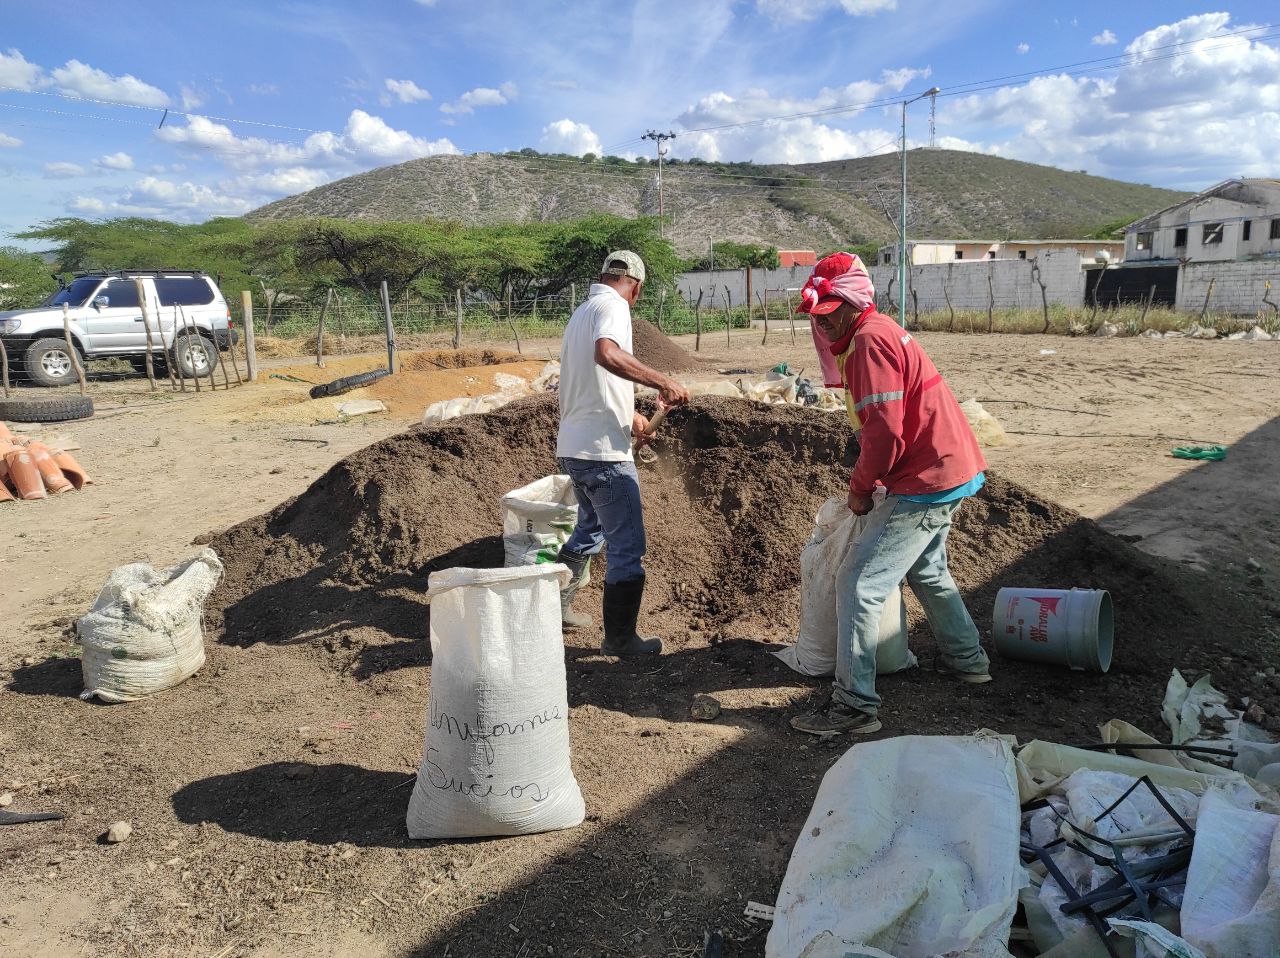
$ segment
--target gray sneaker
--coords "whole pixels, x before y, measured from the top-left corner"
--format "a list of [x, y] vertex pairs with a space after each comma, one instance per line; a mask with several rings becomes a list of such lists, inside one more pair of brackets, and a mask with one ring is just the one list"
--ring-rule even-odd
[[954, 669], [939, 663], [935, 667], [936, 672], [942, 676], [949, 677], [968, 684], [984, 684], [992, 681], [992, 676], [987, 672], [967, 672]]
[[874, 716], [830, 698], [821, 709], [793, 717], [789, 722], [792, 728], [805, 733], [817, 735], [826, 735], [847, 732], [853, 734], [870, 734], [882, 729], [882, 723]]

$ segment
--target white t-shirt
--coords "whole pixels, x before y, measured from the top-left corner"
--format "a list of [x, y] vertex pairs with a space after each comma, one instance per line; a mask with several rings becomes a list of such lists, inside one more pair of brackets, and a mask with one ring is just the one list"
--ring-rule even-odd
[[605, 461], [627, 461], [632, 459], [632, 425], [634, 413], [634, 384], [614, 375], [595, 362], [595, 343], [608, 338], [628, 353], [632, 352], [632, 324], [629, 305], [612, 287], [597, 283], [591, 285], [589, 296], [574, 312], [566, 328], [562, 344], [559, 389], [560, 422], [556, 453], [558, 457]]

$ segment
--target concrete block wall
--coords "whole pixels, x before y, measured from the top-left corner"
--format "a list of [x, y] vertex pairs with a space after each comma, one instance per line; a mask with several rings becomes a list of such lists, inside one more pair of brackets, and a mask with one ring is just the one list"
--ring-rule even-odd
[[[915, 287], [921, 312], [947, 308], [942, 284], [947, 286], [952, 304], [957, 309], [986, 309], [988, 302], [988, 275], [991, 279], [997, 308], [1017, 307], [1038, 310], [1041, 306], [1040, 288], [1032, 279], [1031, 260], [973, 260], [911, 267], [911, 284]], [[1051, 250], [1040, 253], [1038, 259], [1049, 302], [1077, 306], [1083, 304], [1085, 277], [1075, 250]], [[699, 289], [704, 291], [704, 305], [713, 303], [712, 287], [716, 306], [724, 306], [726, 286], [735, 306], [746, 304], [746, 270], [718, 270], [685, 273], [676, 280], [682, 295], [691, 302], [697, 299]], [[813, 272], [808, 266], [785, 269], [752, 271], [753, 296], [768, 288], [770, 298], [782, 296], [781, 290], [798, 290]], [[895, 266], [872, 266], [870, 270], [881, 307], [888, 306], [886, 293], [897, 301], [897, 274]]]
[[1209, 304], [1209, 312], [1251, 316], [1262, 310], [1274, 316], [1274, 311], [1262, 303], [1266, 280], [1272, 283], [1270, 301], [1280, 304], [1280, 260], [1271, 260], [1188, 263], [1181, 269], [1177, 288], [1176, 309], [1197, 314], [1203, 309], [1210, 282], [1215, 281]]

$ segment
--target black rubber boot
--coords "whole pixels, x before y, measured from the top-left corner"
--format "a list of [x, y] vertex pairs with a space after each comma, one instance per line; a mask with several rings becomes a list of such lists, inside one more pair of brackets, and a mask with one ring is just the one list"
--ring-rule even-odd
[[645, 579], [643, 575], [634, 579], [616, 583], [605, 583], [603, 610], [605, 635], [602, 650], [605, 654], [619, 656], [660, 654], [663, 646], [661, 639], [641, 637], [637, 634], [636, 627], [644, 589]]
[[584, 556], [563, 548], [558, 556], [557, 561], [567, 566], [572, 574], [570, 581], [560, 592], [560, 599], [563, 629], [572, 630], [590, 627], [593, 623], [592, 618], [588, 615], [574, 611], [571, 606], [579, 590], [589, 584], [591, 555]]

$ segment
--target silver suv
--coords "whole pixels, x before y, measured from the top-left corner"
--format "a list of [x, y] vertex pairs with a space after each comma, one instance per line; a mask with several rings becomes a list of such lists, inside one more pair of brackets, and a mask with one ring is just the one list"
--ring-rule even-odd
[[123, 358], [142, 371], [147, 350], [147, 334], [136, 280], [141, 280], [147, 308], [154, 358], [160, 362], [175, 361], [185, 377], [207, 376], [211, 362], [216, 362], [215, 349], [229, 350], [237, 340], [226, 301], [214, 280], [200, 271], [166, 270], [125, 270], [76, 274], [73, 281], [33, 309], [0, 312], [0, 333], [13, 363], [21, 362], [30, 380], [44, 386], [62, 386], [76, 381], [64, 331], [62, 305], [68, 306], [72, 340], [81, 359]]

